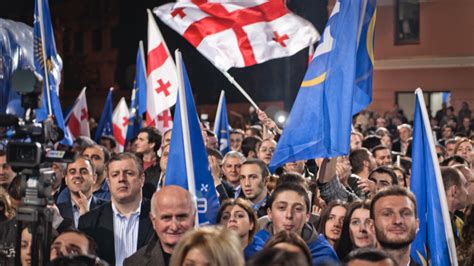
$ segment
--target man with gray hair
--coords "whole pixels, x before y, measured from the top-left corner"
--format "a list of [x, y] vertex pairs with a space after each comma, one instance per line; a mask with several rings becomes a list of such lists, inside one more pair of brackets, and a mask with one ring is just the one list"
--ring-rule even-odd
[[156, 234], [150, 242], [124, 261], [124, 265], [169, 265], [170, 259], [173, 251], [176, 245], [187, 231], [192, 230], [195, 224], [196, 214], [196, 209], [191, 194], [180, 186], [166, 186], [159, 191], [155, 192], [151, 201], [151, 206], [150, 219]]
[[242, 153], [235, 151], [230, 151], [223, 157], [221, 168], [223, 175], [222, 179], [222, 183], [226, 191], [229, 198], [236, 198], [240, 191], [240, 181], [239, 177], [240, 173], [240, 168], [242, 164], [246, 160]]

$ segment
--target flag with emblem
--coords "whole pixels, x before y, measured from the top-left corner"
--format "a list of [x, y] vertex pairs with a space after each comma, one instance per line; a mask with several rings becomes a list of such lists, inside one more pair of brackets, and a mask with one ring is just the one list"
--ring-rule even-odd
[[421, 89], [417, 89], [415, 93], [416, 95], [416, 101], [414, 117], [412, 152], [412, 170], [410, 188], [416, 197], [419, 226], [415, 240], [411, 243], [411, 259], [420, 265], [458, 265], [454, 239], [444, 186], [437, 156], [429, 117]]
[[33, 45], [34, 51], [34, 61], [35, 71], [41, 75], [43, 79], [43, 93], [42, 106], [37, 109], [37, 121], [42, 121], [48, 118], [48, 115], [53, 115], [56, 124], [60, 129], [64, 131], [64, 138], [60, 142], [65, 145], [72, 146], [72, 139], [66, 127], [58, 95], [62, 66], [62, 61], [56, 50], [54, 35], [49, 11], [48, 0], [35, 0], [34, 25], [34, 41]]
[[167, 110], [172, 107], [176, 103], [177, 91], [177, 79], [176, 68], [173, 60], [169, 53], [167, 46], [157, 25], [150, 10], [147, 10], [148, 14], [148, 27], [147, 80], [146, 111], [146, 117], [147, 125], [153, 125], [157, 126], [159, 120], [158, 116], [161, 115], [163, 120], [163, 112]]
[[225, 71], [232, 67], [245, 67], [261, 63], [272, 59], [290, 56], [318, 41], [320, 36], [311, 23], [292, 13], [286, 7], [283, 0], [221, 1], [192, 0], [166, 4], [154, 9], [154, 13], [166, 24], [181, 35], [220, 70]]
[[122, 152], [124, 151], [126, 135], [127, 135], [128, 124], [128, 120], [130, 116], [130, 113], [124, 97], [122, 97], [114, 110], [112, 115], [112, 119], [113, 135], [116, 140], [117, 146], [117, 151]]
[[67, 123], [66, 124], [69, 131], [73, 140], [80, 136], [90, 137], [90, 131], [88, 111], [86, 95], [86, 88], [85, 86], [79, 95], [76, 100], [71, 111], [66, 119]]
[[218, 210], [219, 210], [219, 203], [212, 176], [209, 169], [208, 160], [206, 151], [201, 131], [200, 124], [187, 74], [179, 52], [176, 52], [176, 59], [179, 70], [180, 83], [178, 97], [178, 103], [176, 107], [173, 132], [168, 155], [168, 162], [165, 175], [165, 185], [175, 185], [180, 186], [191, 192], [195, 197], [198, 214], [197, 219], [197, 224], [201, 225], [208, 224], [215, 224]]
[[143, 50], [143, 46], [142, 41], [140, 41], [136, 59], [136, 70], [134, 83], [134, 87], [132, 91], [130, 110], [129, 124], [127, 132], [126, 142], [128, 142], [137, 135], [141, 127], [142, 123], [142, 116], [146, 111], [146, 92], [147, 88], [146, 81], [146, 70]]
[[103, 111], [98, 125], [96, 129], [95, 136], [94, 140], [98, 143], [100, 143], [100, 138], [105, 135], [111, 136], [113, 135], [112, 124], [112, 94], [113, 88], [110, 88], [109, 92], [107, 96]]
[[[270, 169], [274, 170], [285, 163], [316, 158], [328, 158], [348, 154], [349, 150], [351, 128], [354, 111], [360, 109], [354, 98], [356, 94], [355, 88], [359, 78], [357, 70], [361, 61], [367, 62], [368, 58], [358, 58], [371, 56], [367, 52], [358, 54], [358, 45], [372, 45], [374, 27], [363, 27], [367, 22], [375, 23], [375, 1], [352, 0], [350, 1], [337, 1], [323, 33], [321, 41], [316, 49], [314, 57], [306, 73], [284, 129], [270, 163]], [[359, 103], [371, 101], [367, 99], [362, 99], [362, 94], [358, 94], [361, 98]], [[366, 36], [367, 40], [360, 40], [361, 36]], [[362, 34], [361, 31], [369, 31], [373, 31]], [[367, 14], [368, 9], [373, 10]], [[371, 4], [374, 8], [368, 8]], [[372, 47], [367, 49], [372, 51]], [[366, 98], [371, 96], [366, 94]]]
[[225, 93], [222, 89], [219, 100], [214, 126], [214, 133], [216, 134], [217, 142], [220, 151], [223, 156], [230, 151], [230, 147], [229, 143], [230, 137], [230, 127], [228, 121], [226, 104]]

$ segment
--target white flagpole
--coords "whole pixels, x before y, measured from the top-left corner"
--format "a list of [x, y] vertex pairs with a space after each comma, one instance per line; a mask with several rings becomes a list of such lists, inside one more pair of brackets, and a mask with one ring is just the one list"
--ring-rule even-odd
[[41, 44], [43, 61], [43, 65], [45, 77], [46, 89], [48, 105], [48, 114], [51, 115], [53, 114], [52, 110], [51, 101], [50, 89], [48, 73], [48, 67], [46, 55], [45, 44], [44, 27], [43, 6], [43, 0], [37, 0], [38, 8], [39, 21], [41, 36]]
[[[177, 64], [178, 84], [178, 98], [180, 106], [182, 128], [184, 152], [185, 158], [187, 179], [188, 183], [188, 189], [191, 193], [196, 201], [196, 192], [195, 183], [194, 168], [192, 156], [192, 150], [190, 138], [189, 123], [188, 114], [184, 84], [183, 74], [182, 69], [182, 56], [180, 50], [175, 50], [175, 56]], [[199, 216], [196, 209], [195, 221], [195, 225], [198, 226], [199, 224]], [[194, 205], [197, 206], [197, 204]]]
[[221, 70], [219, 69], [229, 81], [232, 84], [238, 89], [241, 93], [251, 104], [253, 106], [258, 110], [261, 110], [253, 100], [234, 78], [226, 71]]
[[218, 135], [220, 129], [218, 124], [221, 118], [221, 114], [222, 108], [223, 100], [225, 96], [225, 91], [223, 90], [221, 90], [221, 94], [220, 95], [217, 109], [214, 123], [214, 127], [213, 130], [216, 135]]
[[[145, 70], [144, 72], [144, 76], [146, 82], [147, 79], [147, 72], [146, 65], [145, 61], [146, 59], [144, 55], [143, 41], [141, 39], [139, 42], [139, 46], [140, 52], [142, 59], [143, 69]], [[166, 45], [165, 46], [166, 48]], [[146, 84], [147, 86], [147, 83]]]
[[444, 223], [448, 230], [445, 230], [445, 234], [448, 242], [447, 244], [450, 258], [451, 262], [451, 265], [456, 266], [458, 265], [455, 243], [448, 209], [446, 196], [440, 169], [437, 155], [433, 138], [432, 131], [429, 121], [429, 117], [427, 112], [422, 90], [418, 87], [415, 92], [417, 98], [420, 104], [420, 109], [422, 114], [424, 127], [427, 133], [427, 137], [429, 144], [433, 164], [434, 164], [435, 175], [441, 208]]

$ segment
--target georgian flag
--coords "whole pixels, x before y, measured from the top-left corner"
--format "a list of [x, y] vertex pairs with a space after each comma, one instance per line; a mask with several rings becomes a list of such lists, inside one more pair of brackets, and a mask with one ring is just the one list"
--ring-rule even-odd
[[122, 97], [113, 112], [112, 119], [113, 134], [115, 139], [116, 139], [118, 152], [122, 152], [124, 151], [126, 135], [127, 135], [128, 121], [130, 115], [129, 110], [124, 97]]
[[154, 119], [152, 124], [150, 125], [155, 127], [163, 134], [170, 129], [172, 129], [173, 125], [173, 117], [172, 117], [170, 109], [167, 109], [162, 112]]
[[194, 0], [167, 4], [154, 8], [154, 12], [162, 21], [181, 35], [220, 70], [225, 71], [232, 67], [245, 67], [261, 63], [272, 59], [290, 56], [318, 41], [320, 37], [318, 33], [311, 23], [289, 11], [282, 0], [268, 0], [230, 1], [209, 2], [202, 0]]
[[67, 123], [67, 128], [70, 133], [73, 140], [80, 136], [90, 137], [90, 131], [88, 111], [86, 96], [85, 92], [87, 91], [85, 86], [76, 100], [72, 109], [69, 115], [66, 119]]
[[147, 75], [147, 95], [146, 99], [147, 112], [146, 117], [147, 125], [157, 124], [154, 122], [163, 111], [167, 110], [176, 103], [178, 82], [177, 79], [176, 67], [157, 25], [150, 10], [148, 10], [148, 32]]

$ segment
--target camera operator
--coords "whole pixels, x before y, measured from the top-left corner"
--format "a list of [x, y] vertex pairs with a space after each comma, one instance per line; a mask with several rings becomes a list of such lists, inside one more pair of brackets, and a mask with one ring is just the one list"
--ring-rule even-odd
[[12, 169], [10, 165], [7, 162], [6, 153], [4, 150], [0, 150], [0, 186], [4, 187], [6, 190], [16, 174]]

